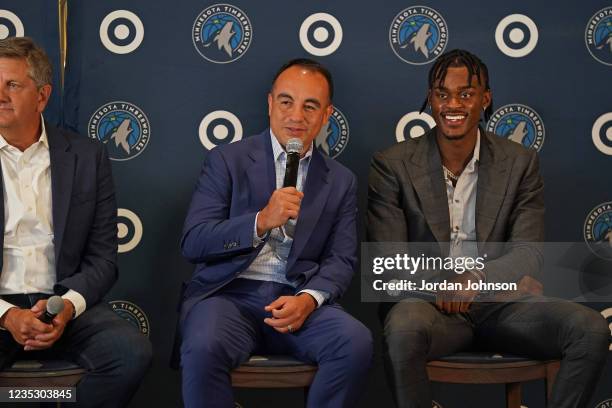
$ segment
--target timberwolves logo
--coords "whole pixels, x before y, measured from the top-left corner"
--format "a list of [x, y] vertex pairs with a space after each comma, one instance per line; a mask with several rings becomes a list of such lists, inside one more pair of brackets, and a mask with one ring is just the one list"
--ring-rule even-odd
[[209, 7], [202, 11], [195, 20], [192, 31], [192, 37], [194, 45], [199, 54], [207, 60], [216, 63], [229, 63], [235, 61], [245, 54], [249, 47], [252, 40], [252, 26], [246, 14], [238, 8], [228, 4], [217, 4]]
[[606, 65], [612, 65], [612, 7], [607, 7], [599, 11], [592, 16], [587, 25], [585, 32], [585, 40], [586, 46], [590, 54], [599, 62]]
[[6, 10], [0, 9], [0, 40], [5, 39], [9, 37], [24, 37], [24, 27], [21, 21], [17, 15], [10, 11]]
[[612, 112], [608, 112], [600, 116], [595, 122], [592, 128], [592, 136], [593, 142], [598, 149], [604, 154], [612, 156]]
[[150, 333], [150, 327], [148, 318], [141, 308], [132, 302], [120, 300], [110, 301], [109, 304], [115, 313], [122, 318], [126, 320], [142, 333], [148, 337]]
[[595, 207], [589, 214], [586, 219], [583, 230], [585, 240], [591, 250], [599, 257], [612, 260], [612, 202], [607, 202]]
[[525, 147], [534, 149], [540, 151], [544, 142], [545, 136], [545, 132], [544, 125], [540, 116], [536, 111], [526, 105], [516, 104], [510, 104], [497, 109], [491, 117], [487, 124], [487, 131], [491, 132], [515, 142], [521, 144]]
[[408, 113], [401, 118], [396, 127], [396, 139], [398, 143], [406, 140], [410, 138], [416, 138], [421, 136], [434, 127], [435, 127], [435, 121], [430, 115], [424, 112], [413, 111]]
[[325, 13], [317, 13], [311, 15], [305, 19], [300, 28], [299, 35], [300, 41], [304, 49], [311, 54], [317, 56], [326, 56], [331, 54], [337, 50], [341, 43], [343, 34], [342, 27], [337, 19], [332, 15]]
[[144, 27], [142, 22], [138, 16], [132, 12], [125, 10], [117, 10], [108, 14], [103, 20], [100, 26], [99, 35], [102, 43], [108, 50], [116, 54], [126, 54], [138, 49], [144, 38]]
[[537, 44], [538, 38], [538, 30], [534, 21], [527, 16], [520, 14], [513, 14], [505, 17], [497, 25], [495, 33], [495, 40], [499, 49], [507, 56], [517, 58], [526, 56], [534, 50]]
[[335, 106], [329, 119], [328, 126], [323, 126], [316, 138], [315, 142], [317, 147], [331, 158], [335, 158], [343, 151], [347, 144], [349, 139], [349, 126], [345, 115]]
[[141, 220], [134, 212], [124, 208], [118, 208], [117, 215], [118, 253], [123, 253], [131, 251], [138, 245], [142, 238], [143, 234], [143, 228]]
[[448, 30], [447, 25], [443, 17], [435, 10], [431, 8], [422, 6], [413, 6], [402, 11], [394, 18], [389, 31], [389, 39], [391, 47], [395, 54], [406, 63], [417, 65], [421, 65], [429, 63], [436, 59], [445, 49], [448, 39]]
[[606, 400], [601, 402], [597, 404], [594, 408], [612, 408], [612, 399], [608, 399]]
[[89, 136], [94, 139], [98, 139], [106, 145], [111, 160], [122, 161], [128, 160], [137, 156], [144, 150], [148, 143], [150, 135], [150, 129], [149, 120], [141, 109], [135, 105], [122, 101], [113, 101], [102, 106], [91, 116], [88, 127]]
[[211, 150], [215, 147], [222, 144], [232, 143], [236, 141], [241, 140], [243, 131], [241, 123], [237, 117], [233, 113], [222, 110], [218, 110], [207, 114], [202, 120], [199, 126], [199, 137], [202, 144], [207, 150]]

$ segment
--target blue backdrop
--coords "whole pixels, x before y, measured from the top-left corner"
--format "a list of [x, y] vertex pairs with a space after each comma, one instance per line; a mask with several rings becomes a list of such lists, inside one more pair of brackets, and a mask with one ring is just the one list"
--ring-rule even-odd
[[[260, 132], [267, 126], [266, 98], [274, 72], [288, 59], [303, 56], [317, 58], [331, 69], [336, 83], [335, 115], [316, 143], [356, 173], [360, 181], [360, 211], [364, 214], [369, 161], [373, 152], [409, 137], [416, 137], [431, 126], [431, 116], [417, 114], [426, 93], [426, 77], [432, 61], [443, 51], [461, 47], [476, 53], [489, 67], [496, 113], [486, 126], [502, 136], [539, 150], [546, 195], [546, 233], [548, 241], [592, 242], [603, 239], [612, 226], [612, 188], [607, 175], [612, 169], [612, 99], [610, 95], [612, 64], [612, 7], [608, 2], [595, 0], [554, 3], [520, 1], [495, 3], [471, 0], [459, 3], [387, 1], [383, 2], [328, 1], [292, 2], [273, 0], [263, 2], [235, 1], [219, 4], [189, 0], [155, 5], [146, 0], [107, 0], [103, 2], [68, 0], [68, 59], [62, 107], [58, 84], [45, 118], [106, 142], [112, 159], [119, 206], [120, 278], [108, 298], [150, 336], [156, 352], [154, 365], [132, 405], [137, 406], [180, 406], [180, 375], [168, 368], [180, 281], [188, 278], [193, 268], [180, 257], [178, 243], [184, 217], [202, 162], [210, 148]], [[38, 40], [58, 64], [57, 6], [50, 1], [0, 0], [0, 34], [15, 35], [9, 10], [23, 22], [26, 34]], [[502, 386], [459, 386], [436, 384], [436, 399], [443, 408], [503, 406]], [[242, 407], [300, 405], [302, 396], [299, 390], [239, 390], [236, 396]], [[378, 346], [375, 363], [361, 407], [392, 406]], [[342, 304], [372, 329], [380, 346], [380, 329], [374, 305], [360, 302], [357, 278]], [[612, 366], [610, 362], [590, 405], [595, 407], [612, 398]], [[543, 384], [536, 382], [525, 387], [524, 406], [543, 407]], [[612, 302], [590, 303], [612, 322]]]

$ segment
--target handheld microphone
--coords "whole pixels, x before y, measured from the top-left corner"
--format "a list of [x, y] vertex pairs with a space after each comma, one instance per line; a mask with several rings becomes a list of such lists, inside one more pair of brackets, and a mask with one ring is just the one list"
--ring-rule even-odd
[[46, 311], [38, 319], [47, 324], [50, 324], [53, 319], [54, 319], [56, 315], [62, 312], [64, 308], [64, 303], [63, 299], [59, 296], [56, 295], [51, 297], [47, 300], [46, 307]]
[[285, 178], [284, 176], [283, 187], [296, 187], [299, 165], [300, 158], [300, 154], [303, 148], [303, 144], [301, 140], [297, 138], [292, 138], [287, 141], [286, 148], [287, 156]]

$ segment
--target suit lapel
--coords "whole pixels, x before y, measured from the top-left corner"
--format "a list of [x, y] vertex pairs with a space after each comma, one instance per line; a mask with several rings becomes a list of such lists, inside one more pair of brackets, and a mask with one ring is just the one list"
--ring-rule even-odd
[[251, 209], [258, 211], [265, 207], [269, 199], [276, 187], [276, 181], [274, 160], [269, 130], [257, 136], [254, 136], [253, 147], [248, 153], [252, 163], [247, 168], [247, 176], [249, 181], [250, 193], [250, 204]]
[[319, 218], [327, 201], [331, 185], [328, 180], [329, 170], [320, 152], [314, 147], [310, 162], [307, 176], [304, 188], [304, 196], [301, 206], [298, 220], [295, 231], [294, 240], [288, 258], [287, 271], [290, 271], [297, 258], [301, 253], [318, 223]]
[[450, 242], [450, 223], [447, 193], [442, 168], [440, 154], [435, 139], [435, 130], [431, 130], [419, 139], [419, 144], [412, 156], [404, 158], [404, 163], [412, 184], [421, 203], [421, 209], [432, 233], [438, 242]]
[[507, 159], [507, 155], [500, 149], [495, 147], [495, 141], [496, 135], [488, 134], [481, 128], [481, 142], [480, 161], [478, 169], [478, 174], [476, 204], [476, 233], [478, 242], [486, 242], [492, 230], [502, 203], [508, 183], [508, 179], [510, 174], [509, 167], [511, 164]]
[[75, 156], [69, 149], [70, 145], [66, 138], [61, 134], [59, 130], [46, 124], [47, 133], [49, 145], [51, 176], [52, 206], [54, 237], [55, 260], [58, 261], [69, 210], [74, 176]]

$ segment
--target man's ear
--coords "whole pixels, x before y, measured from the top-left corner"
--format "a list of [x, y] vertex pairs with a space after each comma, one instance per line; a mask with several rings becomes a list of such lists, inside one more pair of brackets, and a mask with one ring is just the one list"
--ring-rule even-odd
[[38, 94], [37, 109], [38, 113], [42, 113], [44, 110], [49, 100], [51, 94], [52, 88], [53, 87], [49, 84], [45, 84], [47, 85], [44, 85], [38, 89]]
[[325, 108], [325, 119], [323, 123], [327, 123], [328, 122], [330, 117], [333, 112], [333, 106], [334, 105], [330, 104]]
[[483, 110], [485, 110], [490, 106], [492, 98], [492, 94], [491, 90], [485, 90], [483, 96]]

